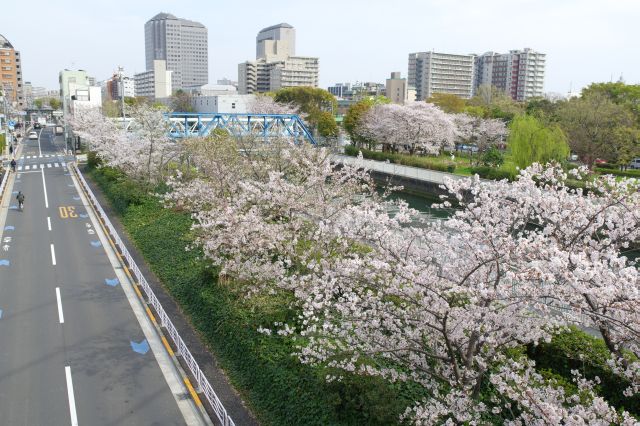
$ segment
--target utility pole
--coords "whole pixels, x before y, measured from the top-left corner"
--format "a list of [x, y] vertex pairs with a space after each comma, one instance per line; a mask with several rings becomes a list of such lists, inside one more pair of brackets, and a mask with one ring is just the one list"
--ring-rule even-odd
[[118, 78], [120, 83], [121, 91], [120, 95], [121, 99], [122, 116], [123, 130], [126, 128], [126, 122], [125, 107], [124, 96], [125, 98], [124, 91], [125, 93], [124, 84], [123, 67], [119, 66], [118, 67]]

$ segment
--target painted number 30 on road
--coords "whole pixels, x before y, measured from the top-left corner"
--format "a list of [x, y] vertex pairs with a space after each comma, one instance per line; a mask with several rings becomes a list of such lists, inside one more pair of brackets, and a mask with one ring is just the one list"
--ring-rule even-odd
[[73, 206], [60, 206], [59, 209], [59, 214], [62, 219], [73, 218], [77, 218], [78, 216], [76, 212], [75, 211], [75, 207]]

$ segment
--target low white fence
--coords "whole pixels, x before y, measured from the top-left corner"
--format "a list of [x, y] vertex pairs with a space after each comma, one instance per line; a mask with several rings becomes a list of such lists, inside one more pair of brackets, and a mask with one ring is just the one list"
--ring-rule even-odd
[[375, 171], [391, 175], [399, 176], [440, 184], [444, 184], [445, 177], [452, 179], [463, 179], [469, 177], [457, 175], [450, 173], [402, 165], [367, 159], [359, 160], [358, 158], [344, 155], [332, 155], [334, 161], [352, 165], [356, 164], [360, 164], [368, 170]]
[[72, 167], [89, 197], [91, 202], [101, 217], [105, 226], [113, 238], [122, 255], [126, 260], [129, 268], [135, 278], [143, 289], [147, 298], [148, 302], [155, 310], [159, 319], [161, 326], [165, 328], [167, 333], [171, 338], [176, 348], [176, 354], [182, 357], [196, 381], [200, 390], [205, 396], [210, 405], [213, 409], [219, 421], [225, 426], [235, 426], [235, 424], [229, 415], [207, 379], [168, 316], [145, 278], [134, 260], [93, 193], [87, 183], [79, 169], [74, 164]]

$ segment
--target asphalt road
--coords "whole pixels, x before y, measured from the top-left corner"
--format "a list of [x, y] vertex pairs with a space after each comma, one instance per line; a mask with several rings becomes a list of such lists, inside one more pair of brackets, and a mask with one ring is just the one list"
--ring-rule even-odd
[[[131, 287], [117, 264], [93, 214], [86, 207], [74, 179], [65, 166], [64, 143], [61, 137], [56, 138], [52, 128], [44, 128], [38, 141], [25, 139], [15, 175], [11, 179], [8, 194], [0, 210], [0, 386], [0, 423], [10, 425], [162, 425], [201, 424], [202, 420], [180, 378], [147, 318], [140, 314], [142, 308], [131, 299]], [[24, 211], [17, 210], [16, 191], [25, 193]]]

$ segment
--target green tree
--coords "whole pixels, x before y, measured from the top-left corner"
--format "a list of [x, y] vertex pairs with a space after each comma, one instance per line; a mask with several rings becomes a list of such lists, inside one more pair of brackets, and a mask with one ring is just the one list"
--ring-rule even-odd
[[33, 101], [33, 102], [36, 108], [38, 109], [42, 109], [43, 103], [43, 99], [39, 98], [38, 98]]
[[546, 123], [557, 123], [559, 119], [558, 116], [558, 111], [564, 101], [553, 102], [545, 98], [539, 97], [530, 99], [526, 103], [525, 112], [529, 115], [533, 115], [540, 119]]
[[482, 107], [485, 111], [484, 118], [495, 118], [502, 119], [506, 121], [510, 121], [516, 116], [524, 112], [524, 108], [523, 104], [516, 102], [505, 92], [493, 86], [487, 85], [481, 85], [477, 90], [475, 95], [465, 103], [469, 106]]
[[628, 107], [614, 103], [607, 94], [596, 92], [588, 92], [587, 96], [572, 99], [562, 104], [558, 112], [559, 123], [568, 136], [571, 148], [587, 165], [592, 166], [598, 157], [614, 163], [624, 163], [638, 148], [637, 126], [632, 113]]
[[60, 109], [61, 105], [61, 103], [59, 99], [53, 97], [48, 99], [48, 103], [50, 107], [54, 110], [56, 110]]
[[124, 101], [126, 106], [131, 107], [137, 106], [143, 104], [147, 103], [150, 101], [145, 97], [138, 96], [136, 97], [125, 97]]
[[486, 166], [497, 168], [501, 166], [504, 162], [504, 156], [502, 152], [492, 145], [488, 150], [486, 150], [482, 156], [481, 163]]
[[357, 146], [361, 146], [366, 143], [372, 142], [358, 133], [358, 128], [361, 119], [366, 112], [375, 105], [380, 104], [386, 104], [391, 103], [389, 99], [383, 96], [376, 96], [378, 97], [364, 99], [350, 106], [344, 118], [343, 125], [347, 133], [348, 133], [353, 144]]
[[465, 100], [456, 95], [452, 94], [442, 93], [434, 93], [426, 102], [435, 104], [444, 111], [448, 113], [459, 113], [463, 112], [466, 106]]
[[617, 105], [621, 105], [629, 109], [640, 123], [640, 85], [628, 85], [622, 82], [611, 82], [609, 83], [594, 83], [582, 90], [582, 97], [587, 98], [597, 94], [604, 95]]
[[509, 127], [510, 131], [507, 143], [513, 160], [516, 165], [523, 169], [536, 162], [545, 164], [551, 161], [556, 161], [560, 162], [566, 160], [570, 153], [565, 134], [560, 127], [556, 125], [546, 126], [536, 117], [527, 115], [519, 115], [514, 118]]
[[107, 99], [103, 99], [102, 106], [102, 111], [105, 116], [110, 118], [121, 117], [121, 110], [119, 102]]
[[[288, 104], [298, 107], [305, 116], [307, 123], [312, 127], [318, 131], [321, 136], [333, 136], [338, 130], [333, 114], [337, 107], [337, 102], [335, 97], [330, 93], [324, 89], [309, 87], [292, 87], [281, 89], [275, 93], [274, 100], [279, 103]], [[327, 114], [332, 115], [330, 120]]]
[[191, 97], [188, 93], [181, 89], [177, 89], [174, 93], [171, 98], [171, 110], [178, 112], [194, 112], [194, 109], [191, 103]]
[[317, 126], [318, 132], [321, 136], [328, 137], [334, 137], [338, 136], [339, 132], [339, 128], [336, 122], [335, 118], [332, 113], [326, 111], [322, 111], [318, 114], [317, 121]]

